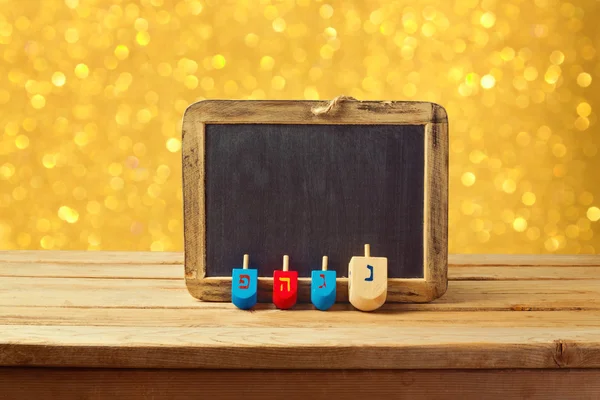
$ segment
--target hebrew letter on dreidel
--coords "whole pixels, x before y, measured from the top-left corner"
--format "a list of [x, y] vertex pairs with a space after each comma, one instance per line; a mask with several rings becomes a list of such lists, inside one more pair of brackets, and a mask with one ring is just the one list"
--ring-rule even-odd
[[321, 273], [322, 274], [319, 274], [322, 279], [323, 279], [323, 284], [318, 287], [319, 289], [324, 288], [326, 288], [327, 285], [326, 284], [325, 274]]
[[365, 277], [365, 281], [373, 281], [373, 272], [374, 274], [373, 266], [369, 265], [367, 265], [367, 270], [368, 268], [370, 272], [370, 276], [366, 278]]
[[283, 282], [286, 282], [287, 284], [287, 291], [290, 291], [290, 278], [284, 277], [282, 277], [279, 279], [281, 283], [280, 290], [283, 291], [284, 286]]
[[239, 288], [242, 289], [248, 289], [250, 284], [250, 276], [246, 274], [242, 274], [241, 276], [240, 274], [239, 284]]

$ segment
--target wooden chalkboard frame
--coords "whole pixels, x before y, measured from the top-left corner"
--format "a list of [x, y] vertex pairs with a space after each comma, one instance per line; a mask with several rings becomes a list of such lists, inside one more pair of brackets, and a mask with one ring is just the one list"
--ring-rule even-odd
[[[425, 135], [423, 260], [424, 278], [405, 279], [401, 278], [389, 278], [387, 302], [428, 302], [442, 296], [447, 289], [448, 187], [448, 124], [446, 110], [435, 103], [423, 102], [408, 102], [346, 101], [338, 103], [335, 108], [324, 114], [315, 115], [312, 110], [320, 102], [310, 101], [293, 101], [205, 100], [191, 105], [186, 111], [183, 120], [182, 141], [184, 208], [185, 277], [188, 290], [193, 297], [205, 301], [231, 302], [231, 277], [206, 277], [205, 159], [205, 125], [210, 124], [280, 124], [423, 125]], [[258, 302], [270, 302], [272, 298], [272, 278], [260, 276], [258, 284]], [[298, 278], [298, 302], [310, 302], [310, 278]], [[348, 302], [347, 278], [337, 278], [337, 302]]]

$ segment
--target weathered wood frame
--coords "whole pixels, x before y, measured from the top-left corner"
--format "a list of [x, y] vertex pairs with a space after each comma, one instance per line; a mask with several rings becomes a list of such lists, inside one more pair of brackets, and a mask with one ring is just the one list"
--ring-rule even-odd
[[[396, 102], [350, 101], [341, 102], [327, 114], [314, 115], [311, 109], [319, 103], [314, 101], [255, 101], [233, 100], [208, 100], [193, 104], [186, 110], [183, 121], [183, 164], [185, 275], [186, 285], [191, 295], [203, 301], [231, 301], [231, 277], [206, 277], [205, 158], [205, 125], [210, 124], [280, 124], [423, 125], [425, 134], [424, 197], [424, 278], [411, 279], [389, 278], [387, 302], [428, 302], [443, 295], [447, 289], [448, 185], [448, 126], [447, 115], [443, 107], [433, 103], [423, 102]], [[258, 284], [258, 302], [270, 302], [272, 294], [272, 278], [260, 277]], [[310, 302], [310, 278], [298, 278], [298, 302]], [[347, 278], [337, 278], [337, 302], [348, 302]]]

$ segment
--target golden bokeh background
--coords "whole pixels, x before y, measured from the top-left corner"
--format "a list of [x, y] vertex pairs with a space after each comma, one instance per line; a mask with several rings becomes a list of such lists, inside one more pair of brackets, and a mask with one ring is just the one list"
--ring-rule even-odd
[[600, 136], [597, 113], [600, 108], [600, 3], [594, 0], [323, 1], [115, 0], [0, 1], [0, 96], [2, 137], [0, 144], [0, 249], [183, 250], [180, 123], [184, 111], [191, 102], [207, 98], [256, 99], [329, 99], [344, 93], [360, 99], [434, 101], [446, 107], [450, 121], [450, 253], [600, 253]]

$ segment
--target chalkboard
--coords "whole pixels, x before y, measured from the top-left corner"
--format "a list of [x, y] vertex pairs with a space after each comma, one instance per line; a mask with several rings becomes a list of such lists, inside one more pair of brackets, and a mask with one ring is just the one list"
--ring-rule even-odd
[[447, 288], [447, 189], [448, 159], [447, 117], [443, 108], [433, 103], [417, 102], [344, 102], [322, 114], [314, 113], [315, 101], [215, 101], [198, 102], [187, 109], [183, 123], [183, 152], [185, 267], [187, 288], [193, 296], [205, 301], [230, 301], [232, 268], [240, 268], [244, 252], [250, 254], [250, 267], [259, 271], [259, 301], [271, 301], [273, 270], [281, 269], [282, 255], [289, 254], [291, 268], [299, 272], [298, 301], [309, 301], [310, 271], [320, 268], [322, 255], [329, 256], [329, 269], [337, 270], [337, 301], [347, 301], [347, 269], [351, 257], [362, 255], [364, 243], [370, 243], [372, 256], [388, 257], [388, 302], [404, 301], [425, 302], [440, 296]]
[[337, 270], [339, 276], [346, 276], [350, 257], [362, 254], [364, 243], [370, 243], [374, 255], [388, 257], [388, 276], [399, 278], [423, 278], [423, 227], [424, 125], [322, 125], [214, 124], [206, 126], [206, 266], [206, 276], [228, 276], [233, 266], [238, 267], [245, 252], [250, 255], [251, 265], [259, 270], [259, 276], [272, 276], [275, 269], [281, 269], [282, 255], [290, 255], [292, 268], [299, 271], [299, 277], [309, 277], [312, 269], [319, 269], [322, 255], [329, 255], [329, 269]]

